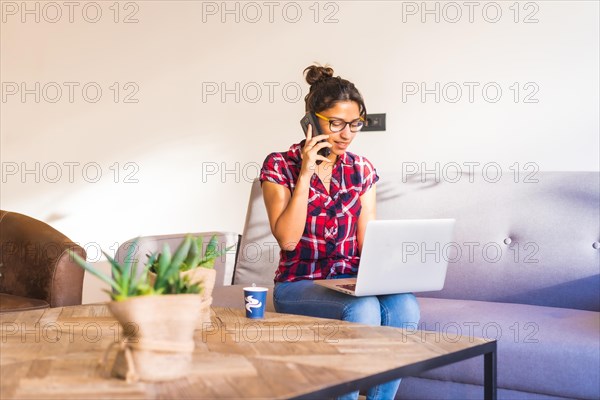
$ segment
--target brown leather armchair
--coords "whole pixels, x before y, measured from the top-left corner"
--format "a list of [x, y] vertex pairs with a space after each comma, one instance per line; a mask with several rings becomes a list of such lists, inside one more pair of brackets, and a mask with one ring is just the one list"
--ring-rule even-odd
[[22, 214], [0, 210], [0, 312], [22, 311], [50, 307], [57, 307], [81, 304], [84, 274], [83, 269], [77, 266], [66, 250], [72, 250], [85, 259], [86, 255], [85, 251], [60, 232], [45, 223]]

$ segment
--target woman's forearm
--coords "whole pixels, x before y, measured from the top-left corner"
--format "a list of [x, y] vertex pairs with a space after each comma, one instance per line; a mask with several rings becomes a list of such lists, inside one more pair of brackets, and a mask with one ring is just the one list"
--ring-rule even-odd
[[294, 250], [301, 238], [305, 228], [307, 216], [308, 200], [311, 176], [299, 176], [299, 177], [292, 195], [286, 207], [277, 220], [275, 224], [273, 233], [279, 244], [282, 249], [288, 251]]

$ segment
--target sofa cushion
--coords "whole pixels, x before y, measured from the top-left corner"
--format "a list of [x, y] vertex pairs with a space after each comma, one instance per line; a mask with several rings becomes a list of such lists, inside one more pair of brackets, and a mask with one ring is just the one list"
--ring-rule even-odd
[[17, 312], [33, 310], [38, 309], [49, 308], [50, 304], [44, 300], [24, 297], [11, 295], [10, 294], [0, 293], [0, 313], [9, 312]]
[[[419, 297], [421, 320], [418, 328], [437, 332], [416, 332], [412, 334], [428, 335], [428, 339], [453, 341], [457, 334], [498, 339], [498, 388], [537, 393], [560, 397], [595, 399], [600, 398], [600, 348], [598, 344], [600, 328], [600, 313], [596, 312], [550, 307], [476, 301], [428, 298]], [[426, 372], [421, 377], [432, 379], [482, 385], [483, 380], [483, 356]]]
[[[483, 398], [483, 387], [478, 385], [464, 384], [457, 384], [452, 382], [435, 380], [423, 378], [416, 378], [412, 377], [403, 379], [396, 396], [396, 399], [425, 400], [443, 400], [450, 399], [473, 400], [479, 400]], [[566, 400], [568, 398], [545, 395], [537, 393], [529, 393], [498, 388], [497, 393], [497, 398], [504, 400]]]

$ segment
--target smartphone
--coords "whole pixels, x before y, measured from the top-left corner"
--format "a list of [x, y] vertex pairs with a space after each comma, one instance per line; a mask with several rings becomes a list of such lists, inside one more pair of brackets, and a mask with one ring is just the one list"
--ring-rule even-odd
[[[300, 121], [300, 122], [306, 137], [309, 123], [312, 127], [312, 137], [323, 134], [318, 118], [315, 114], [311, 112], [306, 114]], [[331, 152], [329, 147], [325, 147], [320, 149], [317, 154], [327, 158]], [[320, 165], [322, 160], [317, 160], [315, 164]], [[320, 143], [326, 139], [319, 141]]]

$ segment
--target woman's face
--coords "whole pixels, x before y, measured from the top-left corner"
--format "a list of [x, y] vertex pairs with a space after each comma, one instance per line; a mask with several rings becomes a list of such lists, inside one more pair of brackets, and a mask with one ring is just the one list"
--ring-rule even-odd
[[[318, 118], [323, 133], [329, 135], [328, 142], [332, 144], [331, 153], [336, 156], [344, 154], [352, 141], [356, 135], [356, 132], [351, 132], [349, 124], [346, 125], [342, 131], [334, 133], [329, 129], [329, 122]], [[342, 120], [346, 122], [354, 121], [360, 118], [359, 105], [353, 101], [348, 100], [346, 101], [337, 101], [334, 106], [318, 113], [321, 115], [329, 119], [333, 119]]]

